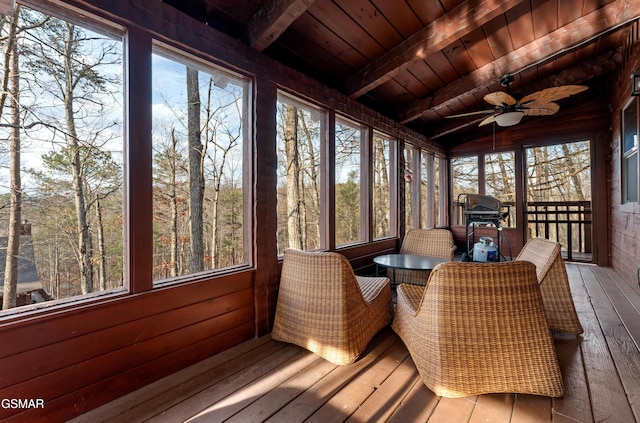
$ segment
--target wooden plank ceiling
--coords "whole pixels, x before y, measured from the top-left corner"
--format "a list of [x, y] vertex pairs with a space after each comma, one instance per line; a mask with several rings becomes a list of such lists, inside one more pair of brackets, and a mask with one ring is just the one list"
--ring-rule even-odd
[[[510, 91], [526, 95], [545, 88], [569, 84], [588, 85], [588, 91], [557, 101], [563, 111], [594, 98], [607, 101], [611, 75], [621, 67], [630, 45], [637, 41], [640, 0], [444, 0], [437, 1], [407, 0], [163, 0], [168, 3], [221, 31], [244, 41], [255, 49], [336, 89], [444, 144], [478, 133], [477, 124], [488, 115], [444, 119], [448, 116], [494, 108], [483, 100], [483, 96], [493, 91], [505, 91], [499, 80], [505, 74], [515, 75]], [[524, 119], [545, 119], [527, 115]]]

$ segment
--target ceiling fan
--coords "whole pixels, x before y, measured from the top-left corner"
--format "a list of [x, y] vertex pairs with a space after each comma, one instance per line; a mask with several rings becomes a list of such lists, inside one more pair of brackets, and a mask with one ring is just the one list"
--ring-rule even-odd
[[483, 97], [486, 102], [495, 106], [493, 109], [448, 116], [446, 118], [451, 118], [469, 116], [480, 114], [492, 114], [481, 122], [478, 126], [483, 126], [494, 122], [500, 126], [512, 126], [518, 124], [524, 115], [531, 116], [539, 116], [554, 115], [559, 109], [559, 105], [554, 101], [579, 93], [589, 88], [587, 86], [575, 85], [567, 85], [556, 87], [547, 88], [525, 96], [516, 93], [511, 94], [509, 89], [514, 80], [514, 75], [508, 74], [502, 77], [500, 81], [502, 86], [506, 87], [506, 92], [498, 91], [487, 94]]

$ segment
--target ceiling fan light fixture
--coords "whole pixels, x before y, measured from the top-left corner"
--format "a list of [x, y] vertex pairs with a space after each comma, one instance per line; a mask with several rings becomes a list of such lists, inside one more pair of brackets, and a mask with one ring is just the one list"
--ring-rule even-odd
[[521, 121], [523, 116], [524, 116], [524, 112], [520, 111], [512, 111], [497, 115], [494, 119], [497, 124], [502, 127], [512, 126], [517, 124]]

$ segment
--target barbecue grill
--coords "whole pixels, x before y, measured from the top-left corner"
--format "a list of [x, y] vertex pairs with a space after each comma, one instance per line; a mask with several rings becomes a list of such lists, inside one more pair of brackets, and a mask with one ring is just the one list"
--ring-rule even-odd
[[[500, 252], [502, 228], [502, 223], [509, 214], [509, 206], [503, 206], [497, 198], [491, 196], [476, 194], [460, 194], [465, 196], [464, 203], [464, 214], [466, 221], [466, 227], [467, 247], [466, 260], [475, 260], [471, 251], [475, 246], [476, 227], [480, 226], [485, 227], [493, 227], [496, 231], [497, 243], [488, 242], [486, 237], [481, 237], [480, 240], [484, 245], [494, 244], [496, 249], [495, 259], [500, 262]], [[480, 261], [488, 261], [484, 259]]]

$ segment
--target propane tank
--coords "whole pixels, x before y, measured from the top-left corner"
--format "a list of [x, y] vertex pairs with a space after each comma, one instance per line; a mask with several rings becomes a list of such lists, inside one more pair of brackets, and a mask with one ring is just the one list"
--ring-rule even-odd
[[498, 256], [497, 252], [497, 248], [494, 243], [492, 238], [488, 237], [480, 237], [479, 242], [474, 244], [473, 255], [473, 260], [479, 262], [490, 262], [497, 261]]

